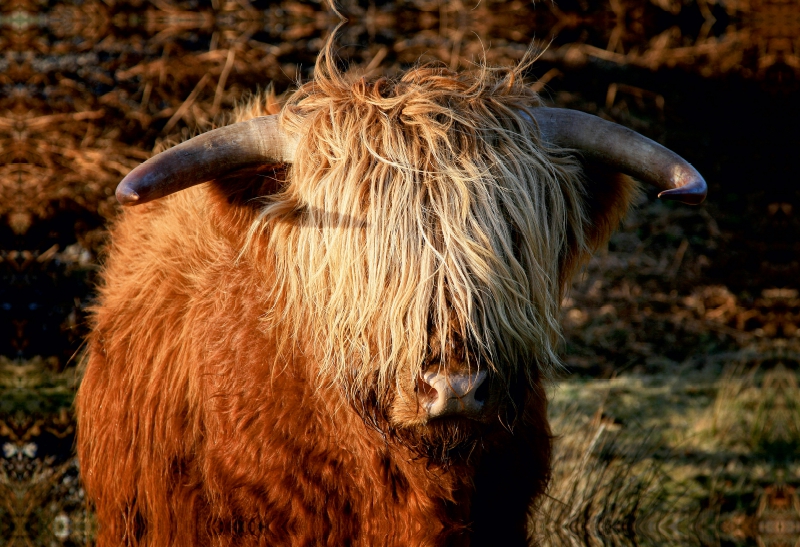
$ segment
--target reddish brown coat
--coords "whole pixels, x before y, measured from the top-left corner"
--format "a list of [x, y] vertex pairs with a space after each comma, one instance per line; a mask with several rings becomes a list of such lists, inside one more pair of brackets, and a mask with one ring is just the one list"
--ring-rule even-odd
[[[87, 492], [97, 507], [100, 545], [350, 545], [354, 546], [525, 545], [532, 503], [544, 491], [549, 476], [551, 442], [541, 375], [533, 369], [512, 429], [495, 419], [471, 451], [446, 461], [428, 458], [369, 424], [343, 395], [341, 387], [320, 379], [312, 336], [287, 336], [283, 324], [266, 319], [276, 263], [264, 245], [245, 241], [258, 212], [250, 198], [274, 192], [274, 179], [264, 176], [261, 187], [205, 185], [125, 211], [114, 228], [92, 333], [88, 341], [88, 362], [77, 402], [79, 426], [78, 450]], [[635, 187], [629, 178], [589, 172], [584, 211], [588, 225], [584, 244], [595, 247], [603, 244], [628, 207]], [[584, 251], [568, 241], [553, 268], [563, 289]]]
[[545, 397], [541, 388], [529, 395], [525, 415], [513, 434], [499, 427], [467, 463], [446, 467], [426, 462], [409, 450], [386, 441], [343, 402], [336, 388], [316, 389], [308, 377], [310, 366], [299, 347], [288, 361], [273, 361], [275, 340], [262, 322], [264, 288], [253, 282], [260, 277], [246, 261], [235, 261], [242, 226], [214, 212], [204, 187], [126, 212], [113, 231], [113, 244], [89, 350], [89, 359], [78, 402], [80, 429], [79, 452], [86, 488], [96, 504], [100, 523], [98, 544], [185, 545], [467, 545], [469, 532], [498, 540], [505, 535], [522, 539], [529, 504], [543, 489], [548, 475], [550, 443]]

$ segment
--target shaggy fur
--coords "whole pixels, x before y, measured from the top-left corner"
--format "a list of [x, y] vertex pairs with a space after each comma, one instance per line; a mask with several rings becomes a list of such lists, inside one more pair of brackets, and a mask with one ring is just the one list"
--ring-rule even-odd
[[[531, 503], [544, 491], [549, 474], [550, 440], [543, 383], [557, 364], [559, 302], [569, 276], [591, 249], [603, 244], [629, 205], [635, 187], [629, 178], [590, 171], [585, 183], [581, 164], [566, 151], [545, 148], [527, 121], [538, 100], [520, 78], [523, 68], [454, 73], [439, 67], [417, 67], [396, 80], [352, 78], [337, 72], [323, 54], [314, 79], [289, 97], [281, 113], [284, 129], [301, 136], [294, 165], [199, 186], [153, 203], [125, 210], [114, 228], [78, 400], [79, 454], [86, 488], [97, 509], [100, 545], [525, 545]], [[451, 418], [426, 423], [418, 409], [415, 377], [428, 367], [457, 371], [485, 367], [492, 372], [492, 415], [485, 423]], [[239, 112], [239, 119], [261, 114], [271, 106], [255, 103]]]

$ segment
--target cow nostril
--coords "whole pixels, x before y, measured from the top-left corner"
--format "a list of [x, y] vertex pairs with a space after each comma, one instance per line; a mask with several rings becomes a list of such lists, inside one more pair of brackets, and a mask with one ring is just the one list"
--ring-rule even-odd
[[474, 394], [474, 398], [476, 402], [480, 403], [484, 403], [488, 397], [489, 393], [489, 388], [490, 382], [485, 380], [479, 385]]
[[438, 396], [436, 389], [431, 385], [420, 375], [417, 379], [416, 389], [418, 396], [421, 401], [426, 401], [435, 400]]

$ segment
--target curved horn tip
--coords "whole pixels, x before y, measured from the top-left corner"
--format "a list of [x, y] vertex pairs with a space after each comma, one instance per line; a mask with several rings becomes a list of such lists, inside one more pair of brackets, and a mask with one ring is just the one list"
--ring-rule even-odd
[[126, 175], [118, 185], [115, 191], [115, 196], [118, 202], [124, 206], [131, 206], [141, 204], [151, 200], [157, 198], [159, 194], [153, 192], [155, 183], [159, 181], [159, 173], [157, 168], [153, 165], [152, 158], [137, 166]]
[[130, 206], [138, 204], [140, 200], [139, 194], [127, 185], [124, 180], [117, 186], [115, 193], [116, 200], [123, 206]]

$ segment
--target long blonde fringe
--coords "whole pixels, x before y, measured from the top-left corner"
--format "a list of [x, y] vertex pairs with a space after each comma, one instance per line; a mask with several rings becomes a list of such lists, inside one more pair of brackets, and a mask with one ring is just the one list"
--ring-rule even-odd
[[564, 154], [544, 147], [530, 123], [530, 108], [539, 105], [538, 97], [521, 78], [531, 59], [509, 70], [480, 66], [469, 72], [455, 73], [440, 66], [418, 66], [396, 79], [366, 79], [337, 70], [330, 45], [319, 57], [314, 78], [289, 97], [281, 113], [284, 130], [302, 135], [284, 192], [271, 197], [251, 231], [250, 239], [266, 235], [277, 266], [270, 323], [288, 322], [292, 337], [309, 336], [318, 352], [321, 380], [348, 386], [354, 397], [370, 386], [382, 395], [396, 383], [411, 381], [419, 373], [429, 352], [433, 332], [442, 356], [454, 333], [470, 344], [470, 362], [485, 363], [505, 377], [522, 365], [530, 376], [549, 375], [560, 362], [555, 349], [559, 340], [560, 268], [569, 252], [587, 247], [579, 165]]

